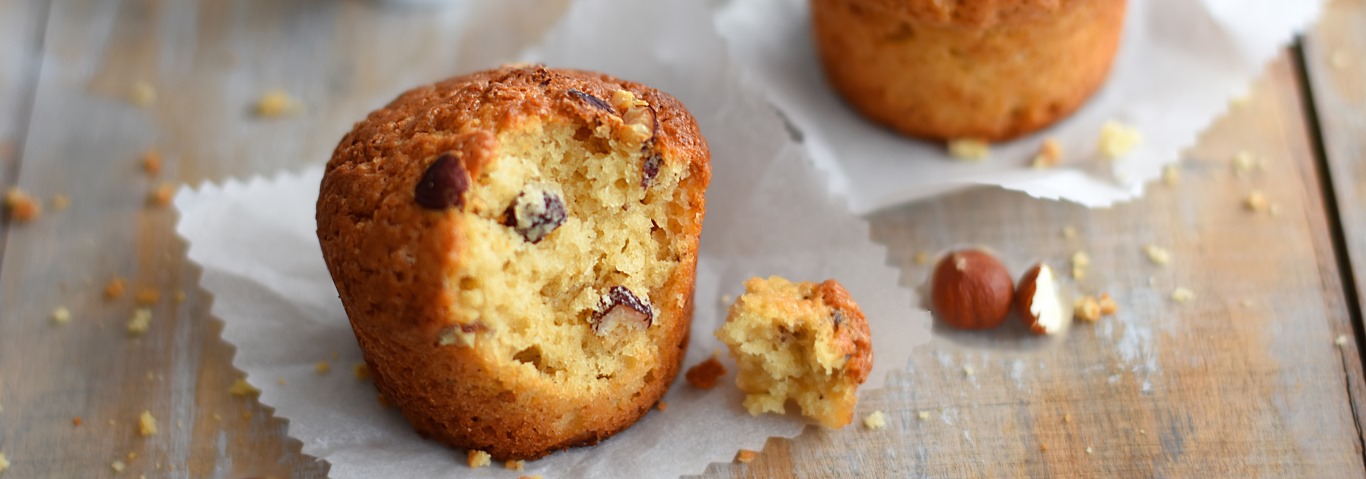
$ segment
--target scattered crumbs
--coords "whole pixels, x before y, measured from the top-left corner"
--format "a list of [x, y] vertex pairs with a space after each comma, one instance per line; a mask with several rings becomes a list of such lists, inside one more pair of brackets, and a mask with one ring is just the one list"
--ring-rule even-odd
[[353, 368], [353, 374], [356, 379], [362, 381], [370, 379], [370, 373], [366, 364], [362, 362], [357, 364]]
[[80, 416], [74, 416], [71, 420], [72, 425], [75, 427], [80, 427], [83, 423], [83, 418]]
[[1101, 293], [1097, 301], [1098, 302], [1099, 312], [1102, 316], [1107, 316], [1115, 314], [1118, 310], [1117, 303], [1106, 293]]
[[478, 468], [488, 466], [491, 464], [491, 456], [486, 452], [478, 450], [469, 450], [467, 459], [469, 468]]
[[162, 167], [162, 160], [159, 151], [155, 149], [148, 149], [140, 158], [141, 169], [149, 176], [155, 177], [161, 173]]
[[884, 415], [882, 411], [874, 411], [866, 417], [863, 422], [866, 428], [872, 430], [880, 430], [886, 428], [886, 423]]
[[115, 300], [121, 298], [125, 292], [125, 283], [123, 279], [118, 276], [111, 278], [104, 288], [104, 295], [107, 300]]
[[526, 463], [522, 460], [509, 460], [504, 463], [504, 468], [508, 470], [517, 471], [523, 471]]
[[183, 302], [186, 298], [186, 293], [182, 290], [178, 290], [174, 292], [173, 301], [178, 303]]
[[1171, 294], [1171, 298], [1178, 303], [1185, 303], [1195, 299], [1196, 295], [1192, 290], [1184, 287], [1176, 287]]
[[141, 108], [149, 107], [155, 103], [157, 99], [157, 90], [149, 83], [142, 80], [138, 80], [131, 85], [128, 93], [129, 97], [128, 100], [134, 105]]
[[1268, 207], [1268, 202], [1264, 195], [1259, 191], [1253, 191], [1244, 199], [1243, 204], [1246, 209], [1253, 212], [1260, 212], [1265, 211]]
[[170, 204], [174, 196], [175, 190], [174, 186], [168, 183], [161, 183], [149, 194], [148, 201], [151, 206], [163, 207]]
[[1096, 298], [1089, 296], [1085, 296], [1078, 299], [1074, 304], [1074, 315], [1076, 319], [1088, 322], [1095, 322], [1101, 317], [1101, 310], [1100, 305]]
[[62, 194], [58, 194], [51, 197], [50, 203], [55, 211], [62, 211], [69, 208], [71, 200], [70, 200], [69, 196]]
[[1135, 128], [1113, 121], [1108, 121], [1101, 126], [1099, 145], [1099, 150], [1106, 159], [1117, 159], [1124, 156], [1134, 149], [1142, 140], [1142, 134]]
[[1348, 336], [1344, 335], [1339, 335], [1334, 342], [1338, 347], [1344, 347], [1348, 344], [1349, 340]]
[[1061, 233], [1063, 238], [1068, 239], [1073, 239], [1077, 237], [1077, 231], [1074, 227], [1069, 225], [1062, 228]]
[[125, 468], [125, 464], [120, 460], [116, 460], [112, 462], [110, 467], [117, 473], [121, 473]]
[[150, 411], [144, 410], [138, 418], [138, 433], [144, 437], [152, 436], [157, 434], [157, 421], [155, 417], [153, 417]]
[[255, 107], [255, 112], [257, 116], [264, 118], [276, 118], [288, 116], [298, 113], [301, 109], [301, 104], [297, 100], [281, 89], [272, 89], [257, 100]]
[[720, 377], [726, 374], [727, 370], [714, 354], [708, 359], [689, 368], [685, 374], [686, 381], [694, 388], [706, 390], [712, 389], [717, 383]]
[[921, 420], [928, 420], [930, 417], [930, 413], [927, 411], [920, 411], [917, 415], [917, 417]]
[[331, 364], [327, 361], [319, 361], [314, 365], [314, 369], [316, 373], [321, 374], [325, 374], [331, 371]]
[[152, 313], [150, 309], [146, 308], [136, 308], [132, 317], [127, 325], [127, 330], [130, 335], [139, 336], [145, 333], [149, 328], [152, 317]]
[[1341, 49], [1337, 49], [1332, 52], [1330, 56], [1330, 62], [1333, 67], [1337, 69], [1345, 69], [1351, 66], [1352, 60], [1352, 56], [1348, 51]]
[[1036, 169], [1043, 169], [1053, 167], [1059, 164], [1062, 156], [1062, 146], [1060, 142], [1053, 138], [1047, 138], [1042, 143], [1038, 151], [1031, 161], [1031, 166]]
[[1143, 250], [1151, 262], [1157, 265], [1167, 265], [1170, 261], [1170, 252], [1165, 248], [1155, 245], [1150, 244], [1144, 246]]
[[955, 158], [963, 160], [985, 160], [990, 154], [990, 145], [985, 141], [974, 139], [954, 139], [947, 142], [947, 148], [949, 155]]
[[135, 296], [135, 302], [140, 305], [151, 305], [155, 304], [159, 301], [160, 295], [158, 290], [151, 288], [144, 288], [139, 290]]
[[964, 365], [963, 370], [964, 375], [969, 377], [974, 376], [975, 372], [973, 368], [970, 366]]
[[1081, 280], [1085, 278], [1086, 270], [1090, 263], [1089, 255], [1083, 251], [1078, 251], [1072, 255], [1071, 259], [1072, 267], [1072, 275], [1075, 280]]
[[1259, 163], [1248, 151], [1239, 151], [1233, 155], [1233, 164], [1235, 176], [1243, 177], [1259, 167]]
[[1063, 418], [1063, 421], [1066, 423], [1070, 423], [1072, 419], [1071, 415], [1069, 414], [1065, 414]]
[[915, 253], [913, 260], [916, 265], [927, 265], [930, 261], [930, 257], [928, 253], [923, 251]]
[[0, 453], [0, 472], [4, 472], [6, 470], [10, 467], [10, 463], [6, 457], [4, 453]]
[[71, 314], [66, 307], [57, 307], [51, 312], [50, 318], [53, 323], [57, 325], [66, 325], [71, 319]]
[[1088, 447], [1085, 448], [1085, 452], [1088, 454], [1092, 454], [1093, 452], [1093, 448], [1088, 446]]
[[281, 385], [282, 386], [287, 385], [287, 381], [286, 380], [283, 376], [277, 378], [277, 384]]
[[11, 220], [24, 223], [32, 221], [38, 218], [41, 213], [41, 204], [22, 190], [18, 188], [12, 188], [7, 191], [4, 199], [4, 203]]
[[229, 387], [229, 393], [235, 396], [242, 396], [255, 395], [260, 393], [260, 390], [250, 384], [243, 378], [237, 378], [234, 383]]
[[1180, 180], [1180, 170], [1178, 165], [1174, 164], [1169, 164], [1164, 167], [1162, 173], [1162, 180], [1165, 185], [1170, 186], [1176, 186]]
[[661, 412], [662, 412], [666, 411], [669, 405], [666, 401], [665, 401], [660, 400], [656, 405], [656, 409]]
[[758, 453], [755, 451], [744, 449], [740, 449], [737, 453], [735, 460], [737, 462], [746, 464], [751, 462], [757, 457]]

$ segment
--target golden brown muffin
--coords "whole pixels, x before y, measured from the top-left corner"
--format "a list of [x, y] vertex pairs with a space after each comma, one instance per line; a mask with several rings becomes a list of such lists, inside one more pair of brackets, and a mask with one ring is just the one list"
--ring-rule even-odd
[[485, 71], [410, 90], [359, 123], [341, 141], [326, 169], [317, 206], [318, 235], [325, 259], [377, 387], [387, 402], [397, 406], [420, 434], [453, 446], [487, 452], [500, 461], [537, 458], [560, 448], [593, 444], [631, 425], [658, 401], [677, 374], [689, 334], [698, 242], [704, 215], [710, 153], [693, 118], [675, 98], [646, 86], [594, 73], [524, 66]]
[[1005, 140], [1044, 128], [1074, 111], [1102, 85], [1117, 50], [1125, 14], [1126, 0], [812, 0], [812, 19], [815, 39], [828, 79], [849, 104], [869, 118], [906, 135], [941, 140], [968, 138], [996, 141]]
[[856, 390], [865, 380], [872, 367], [873, 356], [869, 329], [864, 315], [849, 294], [838, 282], [831, 279], [819, 284], [806, 282], [794, 283], [774, 275], [768, 279], [752, 278], [745, 283], [746, 292], [731, 306], [726, 324], [714, 334], [728, 346], [731, 355], [737, 362], [737, 387], [747, 394], [743, 405], [754, 415], [765, 412], [784, 413], [787, 401], [795, 402], [805, 416], [826, 427], [841, 428], [852, 421], [857, 400]]

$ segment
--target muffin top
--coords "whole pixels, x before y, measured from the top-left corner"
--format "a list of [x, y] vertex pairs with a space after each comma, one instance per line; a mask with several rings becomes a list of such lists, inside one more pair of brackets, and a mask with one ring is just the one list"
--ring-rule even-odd
[[916, 23], [977, 28], [988, 28], [1004, 22], [1029, 21], [1033, 19], [1044, 18], [1070, 5], [1086, 1], [1121, 1], [1117, 0], [845, 0], [852, 8], [863, 8]]

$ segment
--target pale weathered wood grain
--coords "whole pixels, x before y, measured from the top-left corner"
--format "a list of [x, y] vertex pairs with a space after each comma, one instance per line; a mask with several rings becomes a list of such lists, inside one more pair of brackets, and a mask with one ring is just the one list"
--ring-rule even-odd
[[[1110, 292], [1123, 308], [1117, 316], [1075, 326], [1068, 337], [1051, 340], [1025, 336], [1017, 324], [987, 334], [938, 330], [933, 343], [914, 356], [911, 372], [900, 375], [889, 389], [866, 396], [860, 413], [882, 410], [889, 414], [889, 430], [876, 432], [855, 428], [834, 432], [813, 429], [792, 441], [772, 441], [754, 463], [711, 466], [706, 477], [1352, 477], [1363, 474], [1361, 442], [1348, 389], [1361, 390], [1361, 365], [1354, 346], [1338, 349], [1334, 338], [1351, 332], [1302, 116], [1292, 60], [1284, 54], [1257, 85], [1251, 99], [1217, 122], [1189, 153], [1178, 186], [1157, 185], [1143, 200], [1104, 211], [1088, 211], [1072, 205], [1030, 200], [1019, 194], [985, 188], [875, 214], [873, 236], [889, 245], [908, 285], [920, 285], [931, 267], [915, 263], [915, 254], [968, 244], [985, 244], [1001, 252], [1016, 274], [1037, 259], [1065, 269], [1073, 251], [1089, 251], [1093, 264], [1086, 279], [1074, 284], [1085, 293]], [[1265, 170], [1236, 176], [1231, 157], [1243, 149], [1265, 159]], [[1279, 216], [1245, 211], [1241, 201], [1256, 189], [1277, 205]], [[1168, 247], [1174, 259], [1166, 268], [1152, 264], [1140, 248], [1147, 243]], [[1169, 298], [1177, 286], [1192, 288], [1199, 298], [1182, 306]], [[1080, 233], [1066, 240], [1060, 230], [1070, 224]]]

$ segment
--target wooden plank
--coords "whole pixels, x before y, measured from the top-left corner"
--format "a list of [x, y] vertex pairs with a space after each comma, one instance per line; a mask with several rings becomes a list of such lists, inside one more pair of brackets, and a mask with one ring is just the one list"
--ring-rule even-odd
[[[1027, 336], [1016, 325], [989, 334], [938, 330], [931, 345], [914, 355], [912, 372], [898, 376], [890, 389], [866, 396], [860, 412], [887, 411], [889, 430], [809, 431], [793, 441], [772, 441], [754, 463], [712, 465], [706, 477], [860, 477], [873, 471], [891, 477], [1354, 477], [1363, 475], [1362, 441], [1350, 391], [1361, 391], [1361, 366], [1355, 347], [1337, 348], [1335, 337], [1352, 334], [1305, 127], [1293, 61], [1287, 53], [1275, 61], [1250, 98], [1204, 133], [1183, 164], [1181, 181], [1174, 187], [1158, 185], [1142, 200], [1099, 212], [1066, 204], [1034, 201], [1001, 190], [977, 190], [875, 214], [873, 236], [891, 247], [894, 262], [903, 268], [907, 286], [923, 283], [932, 266], [917, 264], [914, 255], [967, 244], [984, 244], [998, 250], [1017, 274], [1035, 259], [1066, 269], [1072, 252], [1088, 251], [1093, 261], [1085, 280], [1074, 284], [1085, 293], [1108, 292], [1118, 300], [1122, 311], [1095, 324], [1077, 324], [1067, 337], [1050, 340]], [[1265, 170], [1237, 174], [1230, 158], [1244, 150], [1265, 161]], [[1276, 205], [1277, 216], [1247, 211], [1241, 203], [1254, 190]], [[1146, 243], [1164, 246], [1174, 258], [1166, 268], [1152, 264], [1141, 249]], [[1169, 298], [1175, 287], [1189, 287], [1199, 296], [1182, 305]], [[1065, 225], [1075, 226], [1078, 236], [1068, 240], [1060, 232]]]
[[[196, 288], [199, 273], [185, 262], [185, 246], [175, 237], [171, 209], [148, 206], [148, 193], [161, 183], [191, 183], [279, 171], [324, 161], [350, 123], [411, 85], [512, 58], [524, 40], [547, 28], [565, 2], [536, 2], [540, 13], [461, 30], [446, 27], [466, 20], [459, 10], [400, 8], [377, 1], [299, 2], [217, 0], [93, 2], [55, 0], [46, 28], [40, 81], [26, 138], [26, 156], [17, 184], [41, 197], [68, 193], [72, 207], [9, 231], [0, 282], [0, 447], [14, 464], [6, 477], [99, 477], [109, 475], [113, 461], [122, 460], [126, 477], [324, 476], [328, 466], [299, 453], [299, 444], [285, 435], [286, 425], [253, 399], [230, 396], [227, 389], [240, 374], [231, 367], [232, 348], [219, 339], [220, 324], [207, 314], [211, 298]], [[278, 87], [303, 103], [300, 115], [264, 120], [251, 113], [256, 98]], [[148, 333], [132, 338], [125, 329], [135, 309], [134, 292], [146, 288], [160, 292]], [[138, 156], [152, 147], [160, 152], [165, 165], [159, 177], [149, 179], [139, 168]], [[129, 100], [139, 81], [154, 87], [157, 101], [141, 109]], [[128, 293], [115, 301], [103, 298], [104, 283], [115, 276], [127, 279]], [[144, 409], [159, 420], [159, 433], [146, 438], [137, 433], [136, 420]], [[47, 318], [56, 307], [68, 307], [73, 319], [66, 326], [55, 327]]]

